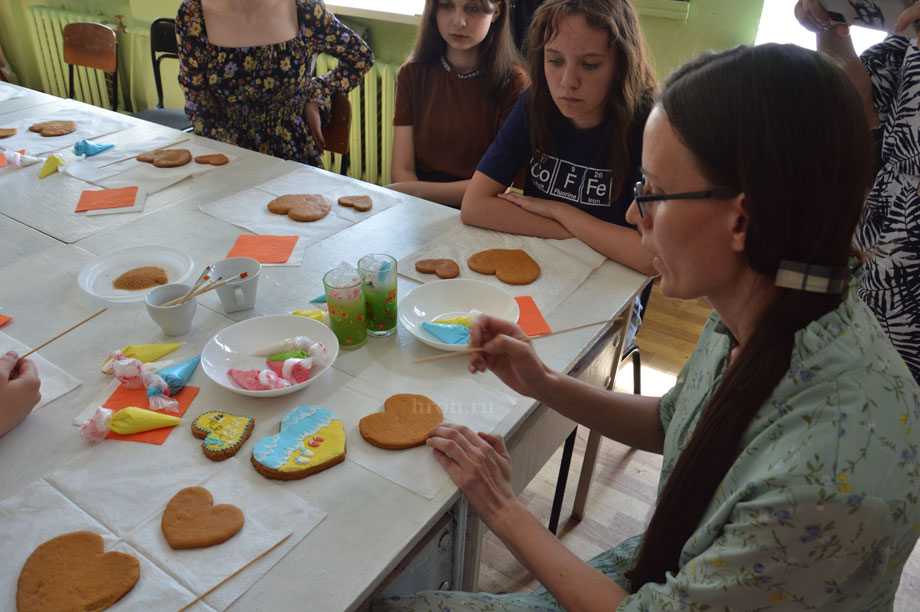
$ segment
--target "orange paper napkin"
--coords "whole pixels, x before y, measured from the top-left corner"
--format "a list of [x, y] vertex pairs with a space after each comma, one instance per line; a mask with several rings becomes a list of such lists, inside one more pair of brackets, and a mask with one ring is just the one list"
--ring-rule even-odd
[[[132, 405], [146, 409], [149, 406], [145, 388], [129, 389], [121, 384], [102, 406], [117, 411]], [[175, 427], [168, 427], [136, 434], [122, 435], [110, 431], [106, 437], [110, 439], [143, 442], [153, 444], [163, 444]], [[199, 387], [186, 386], [173, 397], [179, 402], [179, 411], [178, 416], [183, 416], [199, 391]], [[156, 411], [165, 414], [175, 414], [162, 411]]]
[[256, 235], [240, 235], [227, 257], [249, 257], [265, 264], [277, 264], [287, 262], [291, 255], [298, 239], [298, 236]]
[[80, 212], [90, 210], [95, 210], [116, 208], [133, 206], [136, 201], [138, 186], [121, 188], [98, 190], [83, 190], [77, 206], [74, 212]]
[[7, 323], [11, 320], [12, 320], [12, 317], [7, 316], [3, 315], [0, 315], [0, 327], [1, 327]]
[[535, 336], [550, 333], [550, 328], [546, 322], [531, 296], [520, 296], [515, 298], [519, 306], [519, 313], [518, 324], [528, 336]]

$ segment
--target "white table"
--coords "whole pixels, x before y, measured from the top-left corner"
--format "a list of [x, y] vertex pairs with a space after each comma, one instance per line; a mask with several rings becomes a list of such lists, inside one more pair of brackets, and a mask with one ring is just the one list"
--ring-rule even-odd
[[[143, 213], [80, 217], [73, 213], [76, 194], [88, 185], [63, 174], [36, 181], [36, 167], [0, 173], [0, 308], [15, 320], [1, 330], [33, 347], [100, 308], [75, 285], [78, 271], [96, 256], [139, 241], [175, 246], [190, 252], [197, 270], [224, 257], [241, 229], [198, 211], [198, 206], [285, 174], [291, 163], [211, 141], [209, 146], [238, 155], [243, 163], [179, 183], [150, 197]], [[448, 482], [429, 500], [346, 460], [344, 464], [304, 480], [285, 483], [285, 488], [327, 513], [327, 517], [234, 604], [229, 610], [305, 609], [348, 610], [360, 608], [370, 596], [441, 585], [420, 583], [416, 573], [404, 568], [421, 566], [434, 576], [447, 574], [450, 587], [474, 588], [478, 570], [478, 545], [482, 527], [467, 514], [456, 487]], [[80, 387], [30, 416], [23, 424], [0, 439], [0, 498], [6, 499], [87, 448], [70, 423], [107, 381], [98, 371], [103, 354], [127, 342], [168, 342], [148, 317], [141, 302], [110, 307], [109, 312], [41, 350], [42, 355], [83, 382]], [[457, 211], [406, 196], [401, 203], [309, 246], [301, 266], [265, 269], [256, 309], [225, 315], [213, 293], [202, 298], [192, 331], [178, 340], [201, 348], [214, 333], [237, 320], [305, 308], [309, 299], [322, 292], [321, 274], [344, 259], [353, 260], [366, 252], [387, 252], [401, 258], [460, 223]], [[401, 329], [392, 337], [368, 340], [366, 347], [340, 355], [332, 370], [298, 394], [257, 401], [219, 388], [199, 370], [191, 383], [202, 388], [189, 414], [216, 408], [257, 418], [253, 441], [276, 432], [281, 415], [297, 404], [325, 402], [394, 347], [386, 367], [401, 373], [412, 371], [408, 361], [437, 353]], [[495, 430], [507, 437], [515, 465], [515, 488], [520, 491], [573, 428], [572, 422], [527, 398], [514, 395], [492, 374], [476, 376], [477, 383], [515, 397], [516, 405]], [[553, 330], [624, 313], [649, 279], [608, 260], [554, 310], [543, 313]], [[552, 368], [578, 372], [602, 385], [618, 357], [622, 327], [604, 330], [586, 329], [542, 340], [538, 347]], [[436, 361], [439, 374], [470, 379], [463, 359]], [[336, 551], [321, 568], [309, 562], [313, 550]], [[176, 431], [163, 448], [192, 442], [188, 431]], [[127, 131], [153, 135], [166, 128], [141, 123]], [[400, 299], [418, 283], [402, 277], [399, 283]], [[35, 114], [48, 108], [39, 95]], [[53, 452], [40, 442], [53, 439]], [[342, 181], [363, 187], [351, 178], [337, 177]], [[432, 568], [434, 557], [447, 563]], [[30, 113], [27, 107], [11, 113]]]

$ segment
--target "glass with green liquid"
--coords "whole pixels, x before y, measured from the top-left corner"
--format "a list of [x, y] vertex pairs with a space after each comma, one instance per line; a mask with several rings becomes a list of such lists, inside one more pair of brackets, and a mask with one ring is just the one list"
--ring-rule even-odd
[[397, 301], [397, 264], [396, 259], [389, 255], [381, 254], [369, 254], [361, 258], [358, 263], [358, 270], [364, 278], [363, 285], [366, 310], [367, 334], [374, 336], [388, 336], [394, 333], [396, 329]]
[[363, 279], [361, 273], [353, 268], [346, 268], [340, 267], [328, 271], [324, 276], [323, 280], [329, 315], [330, 327], [337, 338], [341, 349], [348, 350], [357, 348], [365, 344], [367, 332], [365, 317], [365, 298], [363, 290]]

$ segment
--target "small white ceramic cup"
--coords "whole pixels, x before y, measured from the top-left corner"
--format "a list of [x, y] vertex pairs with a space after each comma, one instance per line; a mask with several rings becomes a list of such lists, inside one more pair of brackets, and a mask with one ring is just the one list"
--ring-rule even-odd
[[197, 298], [192, 298], [181, 304], [165, 307], [160, 305], [176, 298], [182, 297], [190, 290], [191, 286], [178, 283], [173, 283], [160, 286], [153, 289], [146, 295], [145, 300], [147, 310], [150, 316], [161, 328], [167, 336], [178, 336], [186, 334], [190, 331], [193, 318], [197, 308]]
[[211, 276], [213, 280], [232, 278], [245, 272], [247, 277], [230, 282], [216, 289], [223, 308], [227, 313], [254, 308], [257, 295], [257, 287], [261, 269], [261, 265], [257, 260], [246, 257], [235, 257], [222, 260], [215, 264]]

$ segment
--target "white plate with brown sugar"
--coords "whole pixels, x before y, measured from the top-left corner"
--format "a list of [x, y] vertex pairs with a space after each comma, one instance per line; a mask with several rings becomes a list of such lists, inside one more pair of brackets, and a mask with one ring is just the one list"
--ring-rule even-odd
[[[160, 284], [185, 282], [191, 275], [193, 270], [193, 260], [189, 254], [177, 248], [160, 245], [142, 245], [130, 247], [102, 255], [87, 263], [80, 271], [77, 281], [81, 289], [91, 296], [110, 302], [130, 302], [143, 300], [149, 289]], [[119, 286], [137, 288], [129, 289], [116, 287], [115, 282], [119, 280]]]

